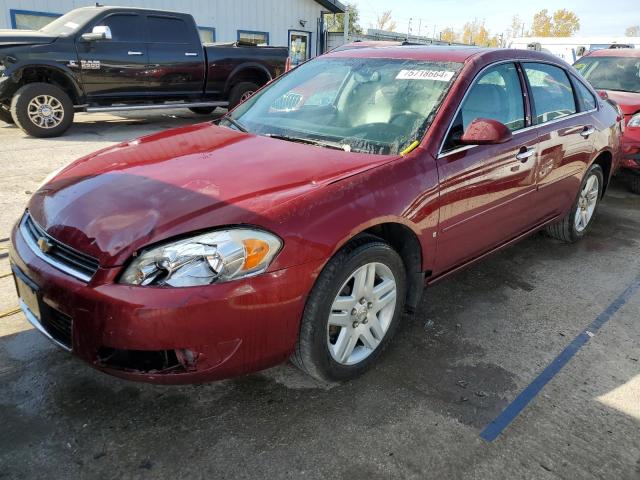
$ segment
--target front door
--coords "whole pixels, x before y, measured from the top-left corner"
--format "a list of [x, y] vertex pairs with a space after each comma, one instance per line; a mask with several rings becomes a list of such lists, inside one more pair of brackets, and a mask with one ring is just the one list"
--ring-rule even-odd
[[[522, 80], [514, 63], [504, 63], [486, 69], [473, 84], [452, 125], [437, 161], [441, 187], [440, 218], [435, 274], [442, 273], [484, 253], [525, 231], [540, 220], [535, 208], [537, 149], [537, 134], [535, 129], [525, 129], [525, 108]], [[506, 125], [513, 133], [512, 139], [506, 143], [495, 145], [460, 146], [455, 141], [475, 118], [487, 118], [497, 120]]]
[[166, 98], [170, 96], [178, 98], [186, 97], [201, 98], [204, 89], [205, 69], [205, 57], [202, 44], [195, 25], [188, 25], [183, 17], [173, 16], [169, 14], [147, 14], [149, 67], [148, 72], [149, 89], [156, 95]]
[[[148, 56], [145, 41], [145, 24], [143, 15], [122, 12], [109, 14], [95, 21], [79, 35], [76, 42], [81, 73], [86, 94], [90, 102], [102, 99], [126, 98], [130, 97], [137, 98], [145, 94], [148, 88], [147, 79], [147, 72]], [[94, 26], [105, 26], [110, 28], [112, 38], [95, 41], [85, 41], [79, 36], [83, 33], [91, 32]]]
[[308, 60], [311, 55], [311, 33], [303, 31], [289, 31], [289, 42], [291, 62], [291, 66], [296, 66]]

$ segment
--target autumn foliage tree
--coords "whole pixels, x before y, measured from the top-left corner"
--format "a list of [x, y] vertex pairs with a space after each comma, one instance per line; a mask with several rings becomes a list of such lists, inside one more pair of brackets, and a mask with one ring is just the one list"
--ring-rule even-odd
[[397, 27], [396, 22], [392, 18], [392, 13], [391, 9], [386, 11], [382, 12], [382, 14], [377, 16], [376, 24], [375, 28], [381, 30], [391, 31], [395, 31]]
[[485, 22], [475, 19], [474, 21], [466, 23], [463, 28], [462, 37], [462, 42], [468, 44], [472, 44], [480, 46], [493, 47], [497, 47], [499, 44], [499, 40], [497, 36], [491, 36], [490, 32], [485, 26]]
[[534, 15], [533, 21], [530, 32], [530, 36], [549, 37], [560, 37], [571, 36], [580, 29], [580, 20], [574, 12], [564, 9], [557, 10], [551, 16], [547, 9], [543, 9]]
[[443, 29], [440, 33], [440, 40], [444, 41], [445, 42], [455, 42], [458, 40], [456, 32], [451, 28], [450, 27]]

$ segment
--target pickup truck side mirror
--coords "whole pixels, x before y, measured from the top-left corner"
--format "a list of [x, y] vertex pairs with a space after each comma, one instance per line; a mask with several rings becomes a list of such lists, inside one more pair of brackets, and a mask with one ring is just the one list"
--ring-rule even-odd
[[85, 33], [81, 35], [82, 40], [89, 42], [101, 40], [112, 40], [112, 34], [109, 26], [94, 26], [91, 33]]
[[505, 143], [512, 138], [512, 134], [506, 125], [496, 120], [484, 118], [476, 118], [470, 123], [457, 143], [464, 145], [488, 145]]

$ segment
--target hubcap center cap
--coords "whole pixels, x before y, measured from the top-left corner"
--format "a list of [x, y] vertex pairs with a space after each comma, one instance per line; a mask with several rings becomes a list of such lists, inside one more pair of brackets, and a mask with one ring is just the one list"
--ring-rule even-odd
[[45, 105], [40, 108], [40, 112], [43, 116], [47, 117], [51, 116], [52, 112], [52, 111], [50, 107]]

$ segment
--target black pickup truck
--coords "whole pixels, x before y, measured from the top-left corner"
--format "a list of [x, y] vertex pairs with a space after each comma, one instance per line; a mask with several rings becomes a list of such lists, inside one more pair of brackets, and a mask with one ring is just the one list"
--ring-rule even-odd
[[62, 135], [72, 124], [75, 111], [98, 112], [125, 111], [184, 107], [201, 114], [210, 114], [217, 106], [234, 107], [257, 89], [285, 71], [288, 53], [287, 47], [269, 47], [238, 44], [202, 44], [194, 19], [186, 14], [146, 9], [96, 6], [76, 9], [57, 19], [38, 31], [0, 30], [0, 121], [15, 123], [28, 134], [38, 137], [52, 137]]

